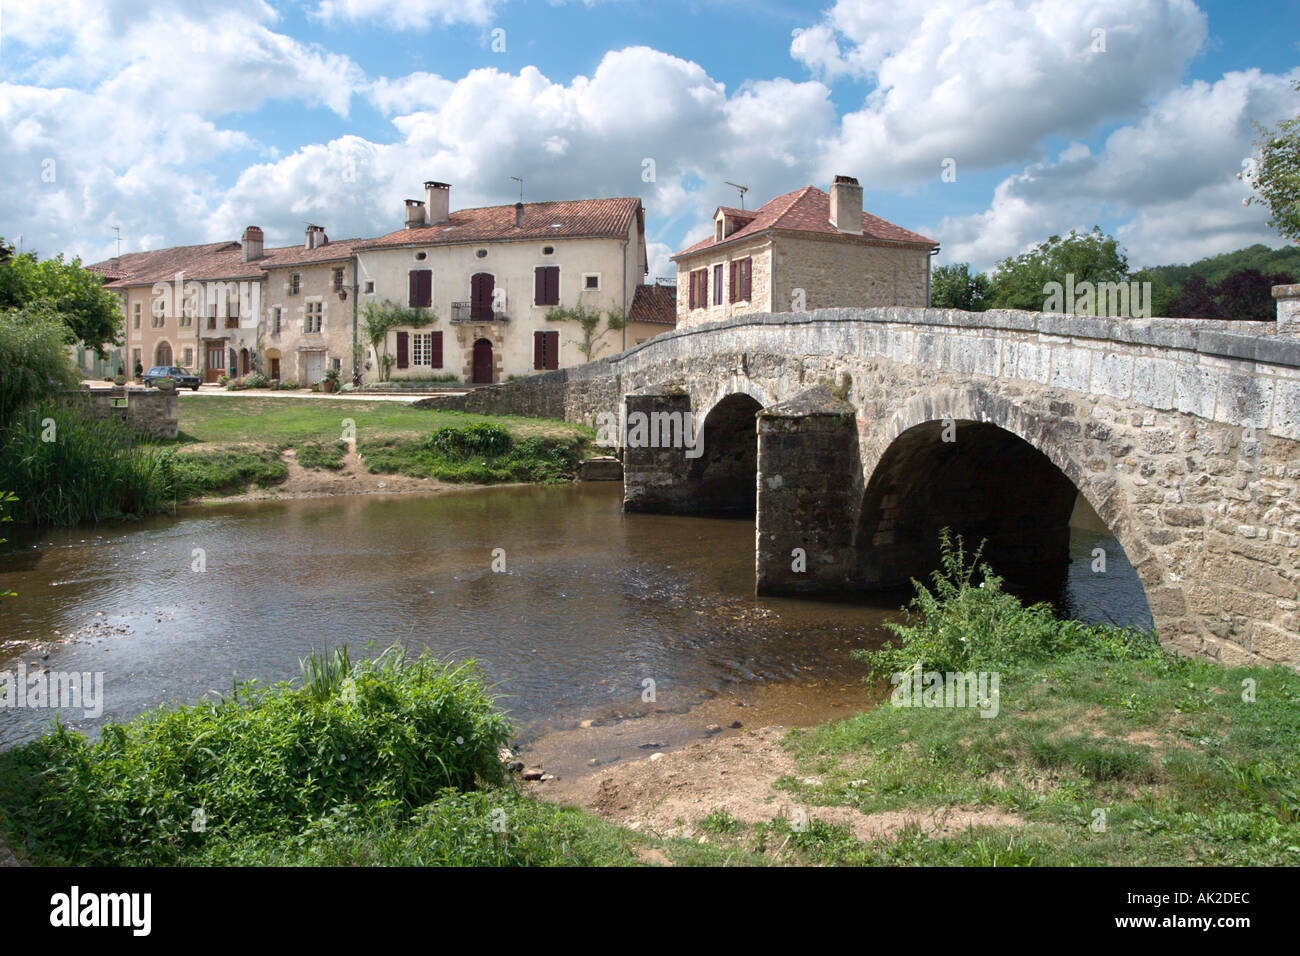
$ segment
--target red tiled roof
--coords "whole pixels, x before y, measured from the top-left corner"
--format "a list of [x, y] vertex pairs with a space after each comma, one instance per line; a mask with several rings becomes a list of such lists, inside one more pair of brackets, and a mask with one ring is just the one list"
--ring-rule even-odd
[[184, 271], [187, 277], [194, 277], [190, 272], [209, 257], [234, 249], [238, 258], [239, 243], [227, 241], [200, 245], [180, 246], [127, 254], [87, 266], [89, 270], [105, 276], [109, 280], [104, 283], [109, 287], [120, 287], [142, 284], [151, 284], [157, 281], [170, 281], [178, 271]]
[[521, 227], [515, 227], [515, 206], [509, 205], [464, 209], [453, 212], [445, 222], [402, 229], [378, 238], [359, 242], [355, 247], [361, 249], [483, 241], [602, 237], [620, 238], [628, 234], [632, 218], [640, 204], [639, 198], [619, 198], [529, 203], [524, 205]]
[[[733, 214], [753, 216], [753, 220], [718, 242], [711, 237], [696, 243], [673, 256], [674, 260], [703, 250], [748, 238], [771, 229], [791, 230], [836, 235], [849, 235], [840, 232], [829, 222], [830, 210], [830, 198], [827, 193], [813, 186], [806, 186], [770, 200], [753, 213], [741, 210], [729, 210]], [[882, 241], [915, 244], [938, 245], [935, 240], [910, 231], [864, 211], [862, 215], [864, 237]]]
[[640, 284], [636, 288], [628, 316], [628, 322], [640, 322], [672, 326], [676, 326], [676, 291], [673, 287], [654, 284]]
[[261, 268], [267, 269], [310, 264], [348, 258], [352, 255], [354, 247], [365, 240], [357, 238], [339, 240], [331, 240], [325, 245], [310, 249], [302, 245], [267, 250], [267, 256], [257, 261]]

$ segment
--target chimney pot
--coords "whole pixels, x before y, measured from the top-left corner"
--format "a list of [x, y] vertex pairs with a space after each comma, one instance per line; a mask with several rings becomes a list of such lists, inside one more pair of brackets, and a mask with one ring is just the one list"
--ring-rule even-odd
[[431, 224], [446, 222], [449, 218], [450, 184], [434, 181], [426, 181], [424, 184], [426, 197], [425, 204], [427, 215], [427, 221]]
[[830, 187], [830, 222], [841, 233], [862, 235], [862, 197], [863, 191], [856, 178], [845, 175], [836, 175]]
[[515, 228], [522, 228], [522, 223], [524, 208], [524, 204], [518, 201], [515, 205]]
[[263, 231], [255, 225], [250, 225], [245, 229], [241, 238], [241, 258], [243, 262], [247, 262], [262, 258], [264, 239]]
[[415, 228], [425, 224], [426, 207], [424, 202], [414, 199], [408, 199], [404, 201], [406, 205], [405, 218], [405, 222], [406, 228]]

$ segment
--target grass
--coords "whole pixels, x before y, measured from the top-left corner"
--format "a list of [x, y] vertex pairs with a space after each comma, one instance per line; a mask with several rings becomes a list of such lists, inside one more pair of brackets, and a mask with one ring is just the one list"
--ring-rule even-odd
[[349, 447], [347, 442], [339, 441], [328, 444], [315, 442], [310, 442], [299, 445], [296, 449], [296, 455], [298, 463], [305, 468], [317, 470], [341, 470], [344, 466], [344, 459]]
[[573, 479], [583, 458], [585, 442], [582, 438], [533, 436], [513, 443], [503, 452], [476, 452], [468, 450], [443, 450], [431, 439], [381, 439], [359, 443], [359, 449], [371, 473], [397, 473], [421, 477], [433, 477], [444, 481], [487, 484], [510, 482], [554, 483]]
[[345, 438], [345, 419], [353, 421], [358, 442], [380, 438], [422, 438], [444, 426], [462, 427], [478, 423], [501, 423], [517, 438], [536, 436], [575, 436], [592, 434], [581, 426], [558, 421], [510, 416], [485, 416], [452, 411], [414, 408], [402, 402], [349, 399], [181, 395], [179, 405], [179, 425], [184, 441], [212, 444], [225, 443], [257, 443], [295, 446], [308, 442], [331, 443]]

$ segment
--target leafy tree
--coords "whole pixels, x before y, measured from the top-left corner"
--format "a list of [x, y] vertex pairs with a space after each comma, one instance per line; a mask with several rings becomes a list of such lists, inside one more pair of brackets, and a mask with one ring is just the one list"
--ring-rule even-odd
[[[1300, 243], [1300, 115], [1280, 123], [1274, 130], [1254, 124], [1261, 137], [1255, 142], [1261, 155], [1253, 176], [1248, 174], [1249, 183], [1257, 194], [1247, 198], [1246, 203], [1268, 206], [1271, 217], [1268, 225], [1284, 237]], [[1300, 79], [1294, 82], [1295, 91], [1300, 92]]]
[[1042, 310], [1045, 298], [1044, 286], [1051, 282], [1066, 284], [1068, 275], [1073, 275], [1076, 286], [1085, 281], [1094, 283], [1127, 281], [1128, 261], [1114, 237], [1104, 234], [1095, 226], [1091, 232], [1082, 234], [1073, 230], [1066, 236], [1055, 235], [1021, 255], [1004, 259], [997, 264], [992, 280], [989, 299], [989, 308]]
[[0, 257], [0, 309], [22, 309], [37, 303], [45, 303], [59, 313], [68, 331], [68, 343], [80, 342], [104, 355], [108, 346], [120, 346], [124, 320], [117, 296], [103, 288], [101, 277], [81, 267], [79, 257], [65, 262], [62, 254], [50, 259], [39, 260], [35, 252], [14, 255], [9, 247], [7, 256]]
[[20, 411], [63, 388], [74, 386], [78, 380], [67, 351], [68, 330], [60, 315], [43, 303], [19, 309], [11, 309], [0, 312], [0, 428], [10, 423]]
[[1172, 307], [1173, 316], [1184, 318], [1218, 318], [1218, 308], [1214, 300], [1212, 288], [1204, 277], [1194, 274], [1183, 285]]
[[933, 308], [949, 308], [970, 311], [983, 311], [988, 308], [987, 301], [990, 289], [990, 281], [987, 275], [979, 271], [972, 272], [969, 263], [963, 262], [935, 267], [931, 275], [931, 303]]
[[436, 313], [425, 308], [404, 307], [389, 300], [378, 302], [367, 302], [362, 309], [362, 316], [366, 338], [374, 351], [382, 380], [387, 380], [393, 360], [387, 353], [387, 336], [389, 331], [395, 328], [406, 327], [420, 328], [439, 321]]
[[1130, 282], [1150, 283], [1150, 315], [1160, 317], [1165, 317], [1182, 315], [1173, 310], [1179, 295], [1179, 288], [1168, 281], [1163, 273], [1156, 269], [1143, 269], [1130, 275]]
[[1292, 281], [1290, 276], [1283, 274], [1268, 276], [1251, 268], [1232, 273], [1214, 287], [1214, 295], [1222, 317], [1237, 320], [1269, 321], [1276, 317], [1276, 304], [1271, 292], [1273, 285], [1288, 284]]
[[590, 362], [606, 345], [599, 340], [610, 330], [620, 330], [626, 326], [626, 317], [624, 311], [620, 308], [608, 310], [605, 330], [597, 332], [602, 314], [599, 310], [589, 308], [581, 303], [572, 308], [554, 307], [545, 314], [546, 321], [575, 321], [579, 323], [583, 336], [577, 344], [586, 361]]

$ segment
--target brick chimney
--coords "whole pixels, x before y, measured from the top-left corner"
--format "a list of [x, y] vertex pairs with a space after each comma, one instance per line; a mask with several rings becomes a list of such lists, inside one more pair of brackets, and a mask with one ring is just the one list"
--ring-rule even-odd
[[836, 175], [829, 191], [830, 201], [830, 222], [839, 232], [862, 235], [862, 199], [863, 191], [856, 178], [844, 175]]
[[424, 184], [426, 197], [425, 204], [427, 212], [427, 219], [430, 224], [435, 224], [446, 222], [449, 218], [450, 184], [432, 181], [426, 181]]
[[310, 223], [306, 228], [306, 232], [304, 248], [310, 250], [324, 246], [328, 243], [324, 228]]
[[518, 201], [515, 205], [515, 228], [522, 228], [522, 223], [524, 208], [524, 204]]
[[425, 224], [426, 205], [423, 201], [412, 199], [405, 200], [406, 207], [405, 216], [405, 222], [406, 228], [416, 228]]
[[264, 233], [259, 226], [251, 225], [244, 230], [241, 240], [241, 256], [243, 263], [263, 258]]

